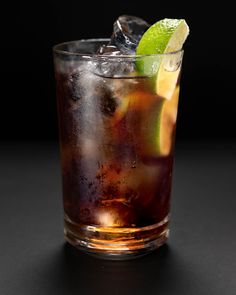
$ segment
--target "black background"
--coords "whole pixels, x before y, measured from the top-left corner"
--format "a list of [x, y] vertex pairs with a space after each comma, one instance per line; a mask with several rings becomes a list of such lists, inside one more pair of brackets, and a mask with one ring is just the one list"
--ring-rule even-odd
[[50, 0], [48, 1], [18, 1], [5, 3], [1, 10], [1, 71], [1, 100], [0, 117], [1, 139], [23, 140], [27, 139], [52, 140], [57, 139], [57, 125], [55, 87], [52, 54], [52, 46], [60, 42], [84, 38], [109, 37], [112, 29], [112, 24], [117, 17], [122, 14], [133, 14], [143, 18], [152, 24], [158, 20], [166, 17], [175, 18], [185, 18], [190, 26], [191, 33], [185, 45], [185, 52], [182, 77], [178, 124], [177, 139], [228, 139], [235, 138], [235, 105], [235, 80], [234, 67], [235, 63], [234, 44], [235, 33], [234, 16], [234, 10], [230, 2], [224, 1], [136, 1], [127, 0], [117, 1], [62, 1]]
[[[235, 254], [236, 242], [235, 235], [236, 221], [235, 182], [236, 148], [234, 141], [236, 136], [235, 125], [236, 106], [235, 87], [235, 11], [230, 1], [156, 1], [139, 0], [105, 1], [38, 0], [34, 1], [10, 1], [1, 3], [0, 11], [1, 53], [0, 162], [0, 294], [15, 295], [113, 294], [209, 295], [235, 294], [236, 287], [235, 282], [236, 264]], [[63, 212], [61, 198], [61, 191], [55, 88], [52, 54], [52, 46], [61, 42], [84, 38], [110, 37], [113, 21], [121, 14], [132, 14], [143, 18], [151, 24], [165, 17], [186, 19], [191, 31], [185, 47], [178, 121], [176, 158], [174, 173], [171, 232], [168, 244], [152, 254], [134, 261], [118, 262], [99, 260], [73, 250], [64, 244], [63, 231]], [[19, 143], [26, 140], [34, 142]]]

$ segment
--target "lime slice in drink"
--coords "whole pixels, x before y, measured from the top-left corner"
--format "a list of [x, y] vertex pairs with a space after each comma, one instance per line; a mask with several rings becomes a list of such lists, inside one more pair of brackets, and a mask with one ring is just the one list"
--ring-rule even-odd
[[175, 89], [173, 94], [170, 100], [165, 100], [163, 101], [161, 110], [157, 117], [156, 134], [154, 134], [155, 145], [158, 153], [164, 156], [168, 155], [170, 153], [172, 146], [175, 127], [176, 120], [177, 116], [177, 112], [179, 93], [179, 87], [178, 85]]
[[139, 141], [142, 142], [141, 151], [144, 158], [155, 158], [161, 156], [168, 156], [172, 149], [176, 123], [178, 102], [179, 92], [179, 86], [177, 86], [170, 100], [163, 99], [157, 96], [153, 96], [149, 109], [143, 109], [141, 116], [142, 118], [140, 124], [142, 125], [138, 128], [139, 136]]
[[[164, 54], [181, 50], [182, 47], [189, 33], [189, 28], [184, 19], [167, 19], [167, 18], [157, 22], [146, 31], [142, 37], [137, 47], [136, 54], [139, 55], [147, 55]], [[137, 60], [137, 67], [140, 73], [146, 75], [153, 75], [153, 82], [152, 80], [154, 90], [158, 95], [167, 99], [171, 98], [177, 82], [179, 74], [179, 66], [181, 62], [182, 53], [180, 52], [177, 54], [171, 54], [160, 56], [155, 56], [145, 57]], [[175, 67], [171, 70], [171, 65], [176, 64], [176, 70]]]

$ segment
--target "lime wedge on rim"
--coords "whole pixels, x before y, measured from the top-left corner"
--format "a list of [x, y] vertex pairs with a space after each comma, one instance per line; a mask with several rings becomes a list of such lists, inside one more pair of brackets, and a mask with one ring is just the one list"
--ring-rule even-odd
[[[184, 19], [167, 19], [167, 18], [157, 22], [146, 31], [139, 42], [136, 52], [137, 55], [148, 55], [145, 57], [137, 58], [136, 66], [141, 75], [150, 75], [151, 88], [161, 98], [157, 104], [155, 111], [153, 110], [149, 115], [149, 130], [147, 130], [147, 142], [149, 147], [145, 148], [153, 155], [166, 156], [170, 153], [173, 146], [173, 141], [177, 112], [179, 90], [179, 86], [177, 84], [180, 72], [180, 66], [182, 58], [182, 54], [181, 49], [189, 33], [189, 28]], [[171, 68], [171, 64], [178, 65]]]
[[[189, 27], [184, 19], [167, 19], [167, 18], [157, 22], [148, 29], [143, 35], [137, 47], [136, 54], [139, 55], [145, 55], [164, 54], [179, 51], [182, 47], [189, 33]], [[181, 60], [182, 54], [181, 52], [176, 56], [176, 54], [172, 54], [160, 56], [152, 56], [141, 59], [137, 61], [137, 68], [141, 74], [154, 74], [153, 80], [154, 86], [153, 86], [155, 91], [158, 95], [168, 99], [172, 97], [178, 78], [179, 74], [179, 70], [173, 71], [166, 70], [166, 65], [170, 60], [175, 58]], [[153, 68], [155, 68], [156, 73], [153, 73]]]

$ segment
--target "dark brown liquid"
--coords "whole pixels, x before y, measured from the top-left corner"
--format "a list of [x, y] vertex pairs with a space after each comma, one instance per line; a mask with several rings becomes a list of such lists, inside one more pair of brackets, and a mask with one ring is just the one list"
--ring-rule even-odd
[[173, 156], [173, 146], [168, 156], [161, 156], [156, 153], [153, 139], [156, 135], [149, 130], [155, 130], [154, 110], [156, 106], [156, 102], [163, 99], [152, 94], [149, 89], [148, 79], [108, 79], [96, 76], [96, 81], [89, 81], [88, 85], [77, 82], [77, 74], [68, 74], [56, 73], [61, 147], [61, 156], [63, 179], [63, 193], [65, 213], [70, 220], [79, 224], [88, 225], [122, 227], [141, 227], [158, 223], [164, 219], [169, 213]]

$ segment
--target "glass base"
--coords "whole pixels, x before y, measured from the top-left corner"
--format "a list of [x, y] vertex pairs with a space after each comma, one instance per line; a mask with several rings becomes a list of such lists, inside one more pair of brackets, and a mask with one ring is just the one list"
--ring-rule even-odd
[[160, 222], [156, 224], [139, 228], [120, 228], [83, 225], [75, 223], [65, 216], [65, 223], [64, 232], [66, 240], [75, 247], [87, 253], [95, 256], [101, 258], [113, 260], [121, 260], [130, 259], [144, 255], [156, 249], [162, 245], [167, 241], [169, 233], [168, 224], [169, 220], [168, 216]]

